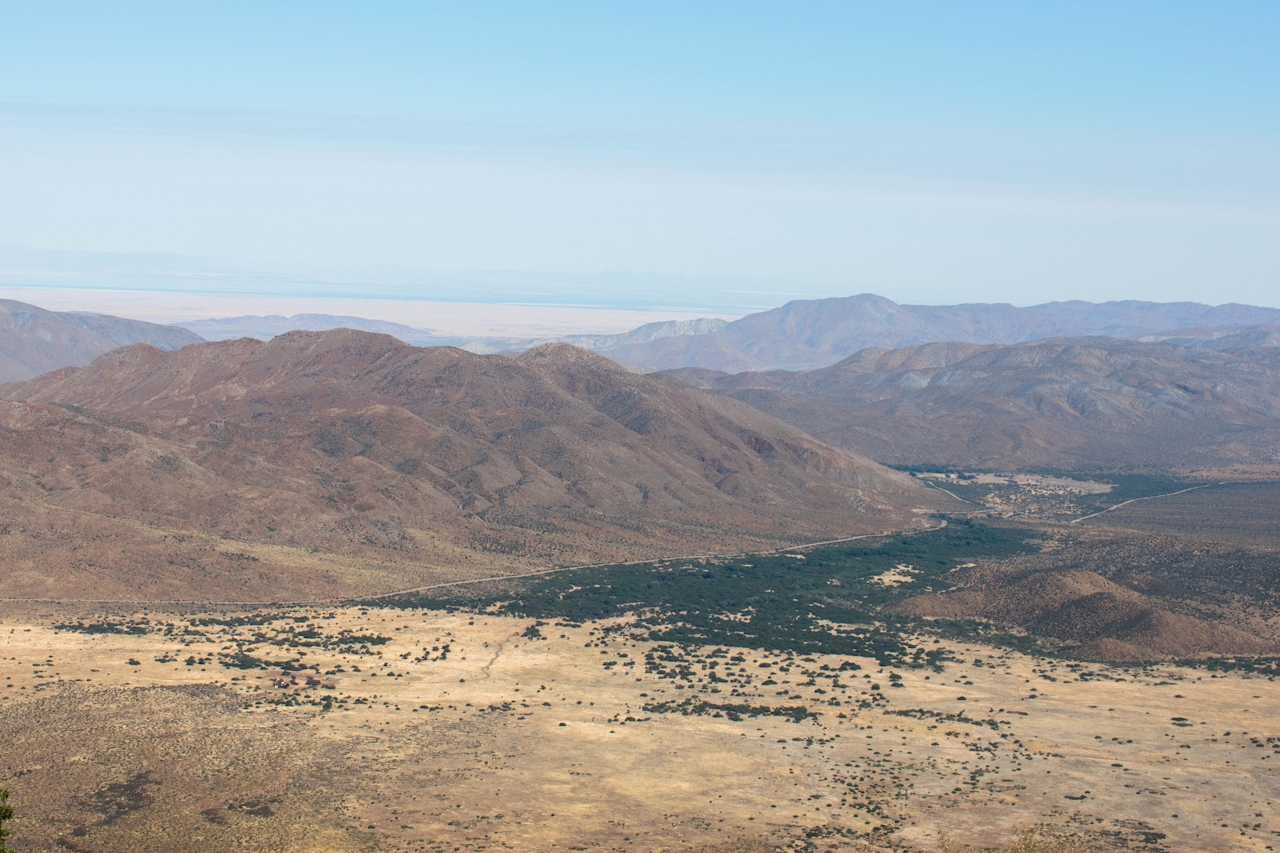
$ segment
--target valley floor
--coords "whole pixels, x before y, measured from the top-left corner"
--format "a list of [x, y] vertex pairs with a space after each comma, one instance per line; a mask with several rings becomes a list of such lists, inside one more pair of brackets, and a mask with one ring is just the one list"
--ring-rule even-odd
[[1269, 850], [1280, 838], [1280, 690], [1273, 678], [1160, 665], [1125, 668], [1040, 658], [969, 643], [951, 643], [945, 670], [881, 668], [874, 660], [632, 641], [598, 623], [577, 624], [442, 611], [295, 608], [224, 613], [78, 615], [34, 611], [0, 620], [0, 786], [12, 789], [16, 851], [335, 850], [680, 850], [751, 836], [796, 849], [943, 849], [942, 832], [956, 849], [1003, 849], [1018, 826], [1049, 825], [1096, 849]]

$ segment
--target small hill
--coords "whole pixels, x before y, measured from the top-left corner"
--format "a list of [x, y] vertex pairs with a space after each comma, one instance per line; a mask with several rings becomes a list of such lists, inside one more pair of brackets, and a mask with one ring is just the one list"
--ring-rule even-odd
[[678, 377], [749, 403], [826, 441], [889, 464], [946, 464], [1003, 470], [1036, 467], [1067, 469], [1189, 468], [1241, 464], [1273, 465], [1280, 436], [1280, 347], [1264, 346], [1223, 353], [1199, 346], [1093, 337], [1053, 339], [1013, 345], [938, 343], [895, 349], [866, 349], [830, 367], [807, 372], [748, 372], [731, 375], [691, 369], [674, 372]]
[[1014, 579], [996, 579], [944, 593], [915, 597], [895, 606], [894, 611], [921, 617], [956, 619], [979, 619], [1021, 627], [1030, 634], [1073, 643], [1076, 655], [1088, 660], [1133, 661], [1203, 657], [1207, 655], [1259, 655], [1280, 652], [1278, 645], [1233, 627], [1169, 611], [1158, 601], [1085, 570], [1042, 572]]
[[63, 367], [86, 365], [95, 358], [117, 347], [145, 343], [162, 350], [174, 350], [203, 340], [200, 336], [188, 330], [106, 315], [51, 311], [13, 300], [0, 299], [0, 383], [26, 379]]
[[266, 343], [248, 339], [205, 344], [170, 353], [140, 345], [111, 352], [84, 368], [64, 370], [0, 389], [8, 401], [0, 457], [13, 533], [0, 539], [8, 574], [0, 594], [47, 597], [96, 588], [95, 597], [268, 599], [389, 590], [479, 575], [651, 556], [756, 550], [859, 533], [916, 527], [943, 497], [897, 472], [826, 445], [737, 401], [703, 392], [671, 377], [634, 375], [606, 358], [565, 345], [546, 345], [516, 358], [481, 356], [450, 348], [414, 348], [385, 335], [341, 330], [289, 333]]

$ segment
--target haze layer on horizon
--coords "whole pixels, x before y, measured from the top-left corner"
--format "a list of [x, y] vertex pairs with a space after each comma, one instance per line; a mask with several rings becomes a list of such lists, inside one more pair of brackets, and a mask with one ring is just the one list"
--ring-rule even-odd
[[876, 292], [903, 303], [1143, 299], [1280, 305], [1280, 128], [1273, 94], [1280, 89], [1280, 8], [1268, 3], [823, 4], [472, 5], [231, 3], [216, 6], [76, 3], [14, 7], [0, 31], [0, 243], [0, 287], [212, 295], [527, 304], [732, 316], [802, 298]]

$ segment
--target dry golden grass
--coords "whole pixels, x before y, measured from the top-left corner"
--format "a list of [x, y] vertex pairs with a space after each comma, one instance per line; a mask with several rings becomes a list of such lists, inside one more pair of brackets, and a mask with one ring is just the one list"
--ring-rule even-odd
[[[707, 681], [710, 648], [685, 653], [690, 678], [665, 678], [645, 666], [652, 644], [604, 635], [600, 625], [543, 625], [544, 641], [524, 636], [529, 620], [459, 613], [298, 609], [266, 612], [267, 625], [201, 624], [206, 615], [132, 614], [145, 634], [55, 632], [59, 612], [0, 621], [1, 786], [13, 788], [18, 848], [165, 851], [198, 849], [459, 851], [589, 849], [635, 852], [696, 849], [740, 853], [787, 850], [944, 850], [942, 831], [954, 850], [1071, 851], [1075, 849], [1232, 850], [1244, 838], [1263, 846], [1280, 827], [1273, 816], [1273, 721], [1280, 718], [1280, 690], [1269, 680], [1167, 667], [1128, 670], [1041, 660], [978, 646], [958, 646], [946, 673], [904, 670], [900, 689], [870, 690], [890, 674], [866, 659], [836, 687], [822, 678], [842, 661], [727, 649], [716, 659], [727, 682]], [[274, 684], [280, 671], [229, 669], [222, 661], [237, 650], [320, 669], [324, 685]], [[679, 712], [684, 699], [765, 707], [801, 704], [817, 715], [795, 724], [782, 717]], [[306, 627], [327, 638], [345, 631], [391, 638], [364, 651], [289, 644], [287, 631]]]

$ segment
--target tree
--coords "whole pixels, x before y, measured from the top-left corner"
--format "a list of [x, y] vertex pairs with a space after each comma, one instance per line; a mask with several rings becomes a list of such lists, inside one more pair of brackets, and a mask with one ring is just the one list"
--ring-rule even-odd
[[14, 853], [5, 843], [5, 838], [10, 835], [10, 830], [4, 829], [4, 824], [13, 817], [14, 810], [7, 802], [10, 795], [10, 791], [6, 789], [0, 789], [0, 853]]

